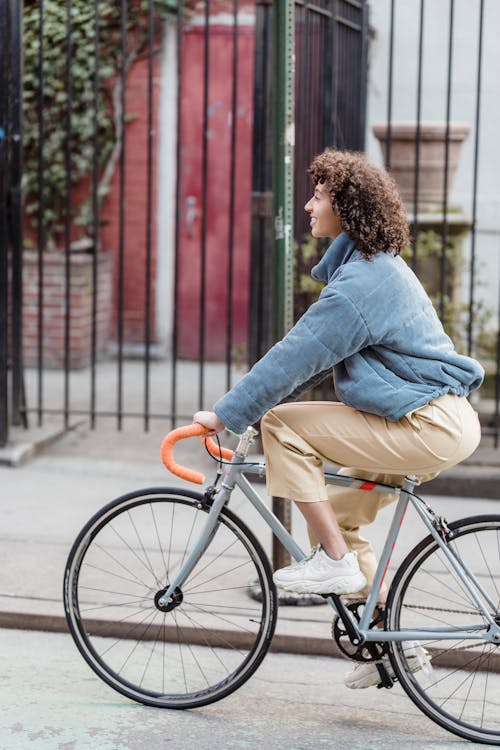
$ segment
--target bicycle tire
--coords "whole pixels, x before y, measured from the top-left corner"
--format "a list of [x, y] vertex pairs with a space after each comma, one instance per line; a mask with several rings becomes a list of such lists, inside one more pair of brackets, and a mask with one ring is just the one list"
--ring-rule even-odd
[[154, 488], [134, 492], [117, 498], [95, 514], [84, 527], [73, 544], [66, 564], [63, 595], [68, 628], [81, 654], [97, 675], [118, 692], [140, 703], [163, 708], [191, 708], [205, 705], [223, 698], [238, 688], [255, 672], [268, 650], [274, 633], [277, 611], [277, 597], [268, 558], [253, 534], [237, 516], [228, 509], [223, 509], [216, 532], [207, 550], [177, 594], [176, 607], [167, 612], [159, 609], [158, 599], [194, 542], [209, 509], [202, 494], [182, 489]]
[[[419, 709], [438, 724], [459, 737], [481, 743], [500, 746], [500, 713], [498, 709], [498, 692], [500, 688], [500, 645], [486, 640], [461, 640], [451, 639], [420, 642], [430, 656], [432, 668], [416, 669], [416, 662], [404, 651], [401, 643], [389, 643], [390, 658], [395, 673], [404, 690]], [[400, 566], [390, 588], [387, 604], [386, 627], [390, 630], [409, 628], [457, 628], [466, 631], [486, 634], [487, 622], [464, 585], [453, 571], [433, 537], [429, 535], [412, 550]], [[500, 515], [485, 515], [461, 519], [448, 525], [453, 534], [449, 544], [455, 549], [479, 581], [492, 600], [495, 610], [490, 612], [500, 623]]]

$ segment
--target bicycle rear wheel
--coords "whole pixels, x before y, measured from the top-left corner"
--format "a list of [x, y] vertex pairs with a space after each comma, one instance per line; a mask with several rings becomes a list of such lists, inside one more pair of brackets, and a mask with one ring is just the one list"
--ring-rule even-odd
[[[500, 644], [486, 641], [488, 624], [466, 587], [459, 578], [432, 537], [428, 535], [406, 558], [399, 569], [391, 586], [388, 599], [386, 621], [389, 630], [418, 629], [450, 630], [450, 640], [429, 640], [420, 642], [431, 658], [432, 669], [415, 669], [415, 661], [406, 656], [401, 643], [390, 643], [390, 657], [397, 677], [409, 697], [426, 715], [452, 733], [472, 741], [500, 745]], [[454, 537], [449, 543], [477, 579], [492, 602], [490, 614], [500, 623], [500, 515], [467, 517], [449, 525]], [[485, 640], [454, 639], [452, 629], [484, 634]]]
[[110, 686], [133, 700], [158, 707], [187, 708], [204, 705], [223, 698], [241, 686], [256, 670], [269, 648], [276, 624], [277, 598], [268, 559], [255, 537], [233, 513], [224, 508], [214, 537], [206, 552], [176, 595], [174, 606], [161, 609], [159, 599], [197, 538], [209, 509], [199, 493], [175, 489], [149, 489], [123, 496], [110, 503], [90, 519], [74, 543], [65, 569], [64, 598], [67, 623], [80, 652], [93, 670]]

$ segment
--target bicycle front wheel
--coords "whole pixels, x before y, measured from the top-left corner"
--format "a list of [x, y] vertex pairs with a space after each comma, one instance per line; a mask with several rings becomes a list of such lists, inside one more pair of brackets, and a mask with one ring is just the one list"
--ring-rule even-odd
[[269, 562], [259, 543], [245, 525], [226, 508], [222, 511], [215, 535], [204, 555], [175, 596], [171, 606], [161, 606], [159, 600], [197, 538], [209, 510], [201, 494], [184, 490], [152, 489], [126, 495], [108, 504], [89, 521], [76, 540], [70, 553], [65, 571], [64, 600], [68, 626], [79, 650], [92, 669], [110, 686], [133, 700], [158, 707], [187, 708], [204, 705], [225, 697], [245, 682], [259, 666], [271, 643], [276, 621], [277, 598]]
[[[449, 632], [448, 639], [420, 641], [430, 657], [430, 664], [419, 669], [413, 649], [394, 642], [390, 645], [391, 661], [396, 675], [409, 697], [426, 715], [452, 733], [472, 741], [500, 745], [500, 713], [498, 708], [500, 691], [500, 644], [487, 640], [488, 622], [472, 597], [468, 587], [462, 582], [433, 538], [428, 535], [406, 558], [399, 569], [391, 586], [387, 606], [387, 627], [391, 630], [413, 629]], [[468, 517], [450, 524], [453, 535], [449, 545], [480, 585], [489, 602], [488, 610], [496, 622], [500, 623], [500, 515]], [[480, 636], [479, 640], [453, 637], [453, 632], [459, 630]]]

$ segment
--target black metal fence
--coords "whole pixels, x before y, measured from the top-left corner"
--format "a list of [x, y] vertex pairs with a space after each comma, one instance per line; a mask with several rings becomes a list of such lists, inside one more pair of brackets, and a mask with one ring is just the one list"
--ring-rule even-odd
[[412, 246], [407, 257], [431, 295], [441, 319], [458, 347], [465, 353], [479, 358], [486, 368], [485, 385], [473, 398], [482, 418], [484, 434], [492, 433], [497, 443], [499, 420], [499, 298], [498, 245], [500, 226], [494, 217], [500, 204], [500, 194], [492, 176], [491, 166], [500, 156], [497, 138], [492, 138], [489, 123], [499, 115], [493, 99], [484, 96], [494, 85], [499, 62], [493, 30], [499, 19], [498, 6], [486, 0], [478, 0], [465, 4], [455, 0], [434, 4], [418, 0], [410, 5], [388, 0], [377, 7], [384, 15], [384, 73], [387, 80], [378, 108], [379, 124], [375, 129], [386, 167], [393, 172], [405, 199], [412, 228]]
[[[112, 417], [119, 429], [130, 416], [141, 420], [145, 429], [157, 418], [174, 422], [209, 404], [229, 386], [236, 375], [270, 340], [259, 320], [269, 323], [268, 308], [272, 309], [272, 263], [264, 266], [262, 258], [272, 258], [271, 221], [266, 202], [272, 158], [270, 143], [272, 92], [272, 4], [257, 2], [133, 2], [25, 0], [25, 4], [2, 2], [2, 59], [8, 61], [11, 88], [3, 87], [2, 122], [8, 123], [2, 144], [4, 200], [2, 204], [2, 444], [7, 440], [9, 413], [41, 425], [47, 416], [60, 417], [66, 427], [75, 418], [88, 417], [93, 428], [101, 417]], [[303, 107], [297, 105], [297, 171], [300, 175], [296, 215], [301, 216], [307, 184], [303, 170], [310, 157], [342, 132], [351, 131], [349, 145], [362, 147], [366, 45], [366, 2], [297, 2], [297, 96], [310, 95], [311, 116], [302, 118]], [[355, 30], [354, 67], [345, 65], [339, 79], [333, 48], [343, 49], [343, 32]], [[24, 115], [24, 211], [21, 215], [19, 126]], [[336, 103], [347, 80], [351, 81], [349, 107]], [[24, 77], [21, 82], [19, 65], [24, 38]]]
[[[272, 207], [272, 2], [235, 0], [178, 3], [171, 0], [95, 0], [0, 2], [0, 444], [7, 442], [9, 425], [26, 421], [40, 425], [50, 415], [67, 425], [76, 417], [113, 419], [118, 429], [131, 417], [148, 429], [153, 418], [174, 423], [211, 404], [272, 342], [274, 273]], [[406, 200], [414, 239], [407, 257], [426, 284], [440, 314], [460, 347], [485, 362], [489, 374], [480, 404], [486, 426], [496, 432], [499, 419], [498, 305], [498, 228], [483, 217], [481, 196], [491, 190], [484, 180], [497, 149], [484, 124], [498, 115], [492, 97], [483, 97], [497, 63], [491, 37], [498, 15], [496, 4], [483, 0], [468, 3], [382, 0], [371, 6], [362, 0], [296, 0], [296, 169], [295, 224], [298, 281], [313, 261], [301, 251], [309, 242], [302, 208], [308, 197], [307, 164], [326, 145], [366, 150], [393, 171]], [[21, 143], [24, 147], [23, 207], [21, 203]], [[495, 257], [494, 272], [483, 271], [486, 257]], [[467, 82], [463, 83], [464, 43], [468, 61]], [[467, 121], [467, 134], [461, 133], [455, 120]], [[24, 39], [24, 74], [21, 78], [22, 35]], [[458, 155], [458, 143], [466, 137], [464, 151]], [[429, 164], [435, 181], [427, 185]], [[378, 141], [371, 134], [376, 122]]]

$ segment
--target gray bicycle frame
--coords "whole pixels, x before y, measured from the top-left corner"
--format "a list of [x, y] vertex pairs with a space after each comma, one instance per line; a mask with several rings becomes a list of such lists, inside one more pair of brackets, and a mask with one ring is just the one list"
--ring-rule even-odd
[[[500, 639], [500, 627], [489, 612], [496, 611], [496, 606], [475, 576], [440, 532], [436, 516], [430, 507], [412, 492], [419, 480], [409, 475], [400, 486], [369, 482], [370, 491], [389, 493], [399, 496], [371, 589], [359, 623], [354, 618], [350, 611], [346, 610], [360, 641], [444, 640], [449, 639], [488, 640], [496, 642]], [[369, 629], [377, 605], [378, 595], [395, 546], [403, 519], [409, 504], [413, 506], [454, 572], [490, 627], [486, 635], [484, 631], [484, 624], [471, 626], [465, 630], [451, 627], [393, 630]], [[227, 464], [220, 488], [216, 494], [202, 529], [192, 549], [161, 599], [160, 606], [169, 603], [176, 588], [181, 587], [208, 547], [216, 531], [220, 513], [229, 501], [233, 490], [237, 486], [242, 492], [292, 557], [298, 561], [307, 556], [279, 520], [258, 495], [244, 474], [265, 476], [265, 463], [246, 463], [246, 456], [256, 434], [254, 428], [249, 428], [241, 437], [231, 462]], [[325, 472], [325, 477], [328, 484], [351, 487], [358, 481], [360, 486], [367, 484], [363, 481], [336, 474]], [[339, 614], [331, 596], [328, 601], [333, 610]]]

